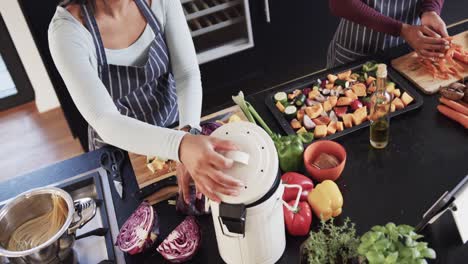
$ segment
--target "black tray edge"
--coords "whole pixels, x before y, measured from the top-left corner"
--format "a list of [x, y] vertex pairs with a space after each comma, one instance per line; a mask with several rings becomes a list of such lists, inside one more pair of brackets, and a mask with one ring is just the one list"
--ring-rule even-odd
[[[278, 109], [276, 108], [273, 97], [277, 92], [282, 91], [289, 92], [295, 89], [299, 89], [316, 80], [325, 78], [330, 73], [334, 74], [345, 71], [349, 69], [354, 69], [363, 65], [368, 60], [360, 61], [330, 69], [320, 73], [300, 79], [284, 86], [279, 87], [270, 92], [265, 99], [265, 103], [267, 107], [273, 115], [278, 123], [286, 134], [293, 135], [297, 133], [291, 128], [290, 123]], [[390, 119], [401, 114], [420, 108], [424, 102], [423, 97], [394, 69], [391, 66], [387, 68], [389, 78], [401, 89], [402, 89], [414, 98], [414, 103], [404, 109], [390, 113]], [[314, 139], [314, 141], [321, 140], [332, 140], [343, 136], [369, 126], [371, 122], [367, 121], [357, 126], [353, 126], [352, 128], [347, 128], [340, 132], [318, 139]]]

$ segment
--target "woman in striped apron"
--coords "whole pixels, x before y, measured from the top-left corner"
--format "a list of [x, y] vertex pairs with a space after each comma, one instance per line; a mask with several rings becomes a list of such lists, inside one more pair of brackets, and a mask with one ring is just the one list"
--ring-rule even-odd
[[[244, 184], [221, 171], [232, 166], [232, 161], [223, 157], [217, 151], [237, 149], [232, 143], [198, 135], [201, 109], [201, 88], [200, 75], [193, 45], [180, 1], [174, 0], [153, 0], [149, 3], [145, 0], [72, 0], [58, 7], [49, 29], [49, 41], [52, 57], [76, 105], [89, 124], [88, 134], [90, 151], [109, 144], [135, 153], [180, 161], [178, 169], [179, 184], [186, 200], [190, 199], [188, 193], [190, 180], [194, 180], [198, 190], [214, 200], [219, 200], [215, 193], [218, 192], [234, 196]], [[177, 121], [185, 128], [185, 132], [166, 128], [174, 126]]]
[[440, 37], [447, 37], [446, 25], [440, 17], [443, 0], [329, 0], [331, 10], [333, 14], [342, 18], [329, 48], [327, 56], [327, 68], [351, 62], [388, 48], [394, 47], [406, 42], [423, 57], [435, 57], [442, 56], [444, 50], [448, 48], [448, 42]]

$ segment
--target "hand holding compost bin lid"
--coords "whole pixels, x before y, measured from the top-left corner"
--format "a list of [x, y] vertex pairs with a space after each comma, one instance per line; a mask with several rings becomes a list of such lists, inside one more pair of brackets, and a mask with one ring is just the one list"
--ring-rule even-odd
[[274, 263], [279, 259], [284, 251], [286, 244], [282, 203], [282, 196], [284, 189], [278, 174], [278, 156], [272, 139], [262, 128], [254, 124], [246, 122], [235, 122], [223, 126], [215, 131], [212, 136], [225, 140], [229, 140], [238, 146], [238, 151], [233, 151], [221, 154], [234, 160], [233, 166], [229, 169], [225, 173], [243, 182], [246, 187], [240, 191], [239, 196], [230, 196], [219, 194], [222, 202], [219, 203], [212, 201], [210, 203], [218, 247], [220, 255], [226, 263], [241, 264]]
[[224, 125], [213, 132], [212, 136], [225, 140], [232, 141], [240, 149], [237, 151], [230, 151], [222, 154], [226, 157], [234, 160], [234, 165], [229, 169], [223, 172], [243, 182], [245, 186], [240, 192], [239, 196], [229, 196], [218, 193], [223, 203], [249, 205], [261, 199], [272, 187], [277, 177], [278, 167], [278, 162], [277, 153], [273, 141], [266, 132], [257, 125], [247, 122], [235, 122]]

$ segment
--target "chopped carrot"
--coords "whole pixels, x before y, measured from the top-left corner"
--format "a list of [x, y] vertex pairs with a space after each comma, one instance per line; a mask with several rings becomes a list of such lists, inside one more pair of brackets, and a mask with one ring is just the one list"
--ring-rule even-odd
[[420, 64], [428, 73], [432, 75], [434, 79], [442, 79], [447, 80], [452, 76], [458, 78], [462, 78], [461, 72], [463, 72], [464, 68], [459, 62], [463, 63], [468, 64], [468, 51], [466, 51], [459, 45], [452, 42], [452, 37], [444, 38], [449, 41], [449, 49], [445, 52], [445, 56], [441, 58], [433, 58], [429, 59], [425, 58], [421, 58], [418, 60]]

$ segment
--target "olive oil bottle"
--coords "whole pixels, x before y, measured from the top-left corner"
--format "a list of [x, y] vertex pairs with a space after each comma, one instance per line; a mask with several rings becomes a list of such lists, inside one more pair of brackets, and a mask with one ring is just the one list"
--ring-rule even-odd
[[387, 84], [387, 66], [384, 64], [379, 64], [378, 66], [376, 75], [377, 79], [376, 90], [371, 97], [370, 104], [370, 143], [374, 148], [381, 149], [386, 147], [388, 143], [389, 139], [389, 128], [390, 124], [389, 115], [391, 103], [391, 97], [386, 88]]

